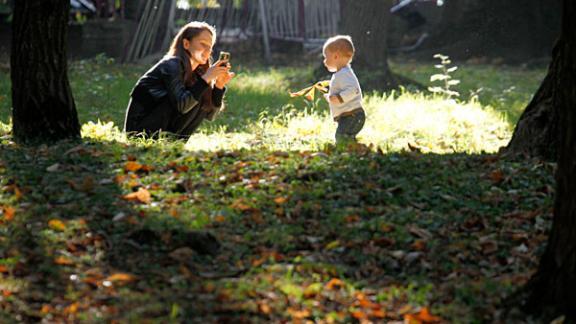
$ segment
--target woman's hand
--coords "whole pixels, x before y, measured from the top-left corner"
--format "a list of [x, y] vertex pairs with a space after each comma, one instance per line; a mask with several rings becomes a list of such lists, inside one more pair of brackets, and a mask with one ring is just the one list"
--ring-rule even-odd
[[211, 83], [219, 78], [221, 78], [226, 74], [228, 74], [229, 69], [228, 65], [221, 65], [225, 61], [218, 61], [212, 65], [202, 76], [202, 78], [209, 84], [213, 84]]
[[230, 72], [231, 65], [227, 62], [225, 66], [227, 67], [227, 68], [226, 72], [221, 75], [217, 78], [216, 77], [215, 87], [221, 89], [223, 89], [235, 75], [235, 74], [236, 73]]

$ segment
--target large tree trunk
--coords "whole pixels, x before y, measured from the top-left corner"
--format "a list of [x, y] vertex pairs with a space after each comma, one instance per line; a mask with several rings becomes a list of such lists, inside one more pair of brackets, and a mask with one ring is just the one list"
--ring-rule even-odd
[[425, 47], [418, 55], [424, 55], [431, 58], [434, 53], [441, 53], [459, 60], [475, 58], [503, 59], [507, 62], [514, 63], [522, 63], [534, 58], [548, 57], [560, 28], [560, 12], [561, 0], [524, 0], [520, 2], [516, 0], [446, 0], [441, 23], [426, 43]]
[[557, 175], [556, 193], [553, 224], [547, 247], [540, 263], [539, 269], [527, 286], [529, 294], [525, 307], [528, 311], [548, 317], [564, 315], [568, 316], [568, 322], [576, 322], [576, 143], [576, 18], [576, 2], [572, 0], [564, 0], [564, 12], [561, 38], [555, 52], [553, 67], [553, 104], [559, 112], [559, 155]]
[[67, 75], [67, 60], [66, 49], [67, 27], [70, 5], [68, 0], [17, 0], [15, 6], [12, 27], [13, 33], [11, 51], [11, 64], [13, 135], [17, 141], [26, 143], [37, 142], [49, 142], [67, 138], [80, 137], [80, 129], [76, 110]]
[[373, 71], [378, 77], [370, 81], [375, 83], [376, 87], [382, 90], [392, 89], [398, 87], [398, 80], [391, 72], [388, 63], [388, 51], [387, 42], [390, 23], [390, 9], [392, 5], [392, 0], [341, 0], [341, 27], [342, 33], [350, 35], [354, 42], [356, 48], [356, 52], [354, 60], [354, 65], [360, 69]]
[[[558, 65], [559, 61], [553, 61], [546, 77], [530, 103], [523, 112], [515, 128], [512, 138], [507, 147], [503, 149], [503, 153], [510, 154], [524, 154], [552, 161], [556, 161], [557, 157], [558, 135], [558, 113], [553, 104], [553, 92], [557, 77]], [[557, 46], [554, 51], [558, 50]]]

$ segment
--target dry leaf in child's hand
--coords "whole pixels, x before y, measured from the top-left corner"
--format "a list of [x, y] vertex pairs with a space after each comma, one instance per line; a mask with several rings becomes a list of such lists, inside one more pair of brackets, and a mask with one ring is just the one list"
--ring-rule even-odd
[[302, 96], [306, 99], [310, 101], [313, 101], [315, 97], [315, 90], [317, 90], [323, 93], [327, 93], [328, 92], [329, 80], [323, 80], [325, 81], [320, 81], [311, 86], [308, 87], [296, 92], [290, 92], [290, 97], [298, 97]]

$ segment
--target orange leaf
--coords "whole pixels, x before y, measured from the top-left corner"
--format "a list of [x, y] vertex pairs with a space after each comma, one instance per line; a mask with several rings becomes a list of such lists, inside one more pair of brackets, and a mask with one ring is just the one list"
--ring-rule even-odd
[[247, 211], [253, 208], [251, 208], [251, 207], [242, 201], [242, 199], [236, 199], [238, 200], [234, 201], [230, 207], [237, 210], [243, 211]]
[[169, 211], [170, 216], [175, 217], [173, 218], [178, 218], [179, 214], [179, 211], [175, 208], [171, 208]]
[[344, 282], [337, 278], [332, 278], [326, 285], [326, 289], [332, 290], [337, 289], [338, 289], [344, 286]]
[[143, 166], [139, 163], [135, 161], [130, 161], [126, 163], [124, 169], [128, 172], [135, 172], [141, 169]]
[[368, 317], [367, 314], [360, 310], [358, 310], [351, 313], [351, 315], [355, 318], [359, 320], [362, 320], [367, 318]]
[[432, 315], [429, 311], [428, 308], [422, 308], [419, 313], [413, 314], [408, 314], [404, 316], [406, 322], [411, 323], [437, 323], [441, 322], [442, 319], [440, 317]]
[[41, 309], [41, 313], [46, 314], [52, 312], [53, 310], [52, 306], [48, 304], [44, 304]]
[[385, 318], [386, 316], [386, 312], [384, 310], [380, 309], [374, 309], [372, 312], [371, 316], [373, 317], [380, 318]]
[[138, 201], [143, 203], [148, 204], [151, 202], [151, 196], [148, 190], [144, 188], [139, 188], [137, 192], [133, 192], [129, 194], [123, 196], [123, 199], [131, 201]]
[[105, 279], [105, 281], [114, 282], [128, 282], [135, 281], [136, 279], [136, 277], [134, 275], [126, 273], [116, 273], [109, 276]]
[[259, 308], [259, 311], [264, 314], [270, 314], [271, 310], [271, 308], [267, 303], [263, 302], [262, 302], [258, 304]]
[[286, 197], [278, 197], [274, 199], [274, 202], [279, 205], [286, 203], [287, 199]]
[[16, 200], [20, 200], [20, 199], [23, 195], [20, 189], [16, 186], [14, 188], [14, 193]]
[[10, 221], [14, 218], [15, 210], [13, 207], [7, 206], [3, 208], [3, 210], [4, 220], [9, 221]]
[[425, 322], [429, 323], [440, 322], [441, 320], [441, 318], [437, 316], [432, 315], [429, 311], [428, 308], [424, 308], [420, 311], [419, 315], [420, 319]]
[[66, 229], [66, 225], [60, 220], [56, 219], [53, 219], [48, 222], [49, 229], [50, 228], [54, 230], [63, 231]]
[[9, 271], [8, 267], [4, 266], [5, 265], [0, 265], [0, 273], [5, 273], [9, 272]]
[[79, 303], [77, 302], [75, 302], [73, 303], [64, 309], [64, 313], [67, 314], [76, 314], [78, 310]]
[[310, 311], [306, 309], [300, 310], [295, 309], [291, 307], [287, 309], [288, 313], [295, 319], [303, 319], [308, 317], [311, 315]]
[[214, 220], [217, 222], [221, 223], [225, 221], [225, 217], [222, 215], [217, 215]]
[[62, 256], [60, 256], [54, 259], [54, 263], [60, 265], [72, 265], [75, 263], [70, 259], [69, 258]]

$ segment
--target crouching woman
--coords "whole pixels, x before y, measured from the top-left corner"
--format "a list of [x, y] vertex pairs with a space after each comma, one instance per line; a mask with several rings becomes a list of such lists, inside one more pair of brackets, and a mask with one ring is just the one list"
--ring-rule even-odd
[[211, 56], [216, 36], [215, 28], [203, 22], [191, 22], [183, 27], [174, 38], [168, 53], [138, 80], [132, 91], [125, 117], [124, 130], [129, 135], [143, 134], [147, 136], [157, 137], [160, 132], [167, 132], [182, 138], [188, 138], [199, 126], [204, 119], [213, 120], [222, 108], [225, 87], [234, 75], [230, 70], [231, 66], [228, 62], [219, 61], [211, 65]]

